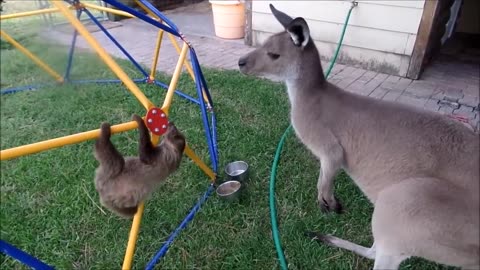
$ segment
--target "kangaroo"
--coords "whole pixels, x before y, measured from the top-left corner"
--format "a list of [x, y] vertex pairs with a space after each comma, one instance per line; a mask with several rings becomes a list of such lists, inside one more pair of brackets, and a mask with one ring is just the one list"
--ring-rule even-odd
[[238, 60], [239, 70], [244, 74], [278, 78], [286, 83], [291, 109], [291, 122], [297, 137], [319, 160], [321, 167], [317, 185], [319, 204], [324, 211], [341, 212], [342, 206], [335, 196], [333, 183], [336, 173], [343, 168], [374, 206], [371, 228], [374, 240], [372, 247], [364, 247], [331, 235], [325, 235], [318, 232], [306, 232], [306, 235], [322, 243], [349, 250], [374, 261], [374, 269], [398, 269], [402, 261], [413, 256], [448, 265], [462, 267], [466, 269], [479, 269], [479, 224], [479, 135], [457, 122], [439, 114], [392, 102], [382, 101], [348, 92], [328, 82], [324, 76], [318, 51], [311, 37], [307, 22], [301, 17], [293, 18], [270, 5], [271, 12], [285, 30], [270, 37], [258, 48]]
[[145, 199], [156, 189], [158, 185], [170, 175], [177, 170], [181, 162], [186, 143], [184, 135], [175, 127], [174, 123], [170, 122], [168, 126], [166, 134], [160, 144], [156, 147], [152, 145], [149, 132], [142, 118], [137, 115], [131, 117], [138, 123], [139, 137], [139, 157], [122, 157], [110, 140], [111, 132], [110, 123], [101, 123], [101, 135], [95, 144], [94, 155], [100, 164], [95, 173], [95, 183], [96, 189], [99, 194], [101, 204], [109, 209], [121, 217], [130, 218], [134, 216], [137, 211], [138, 204]]

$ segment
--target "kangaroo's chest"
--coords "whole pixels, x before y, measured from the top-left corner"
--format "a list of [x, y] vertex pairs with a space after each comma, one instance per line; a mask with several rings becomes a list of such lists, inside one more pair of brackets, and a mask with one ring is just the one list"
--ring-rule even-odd
[[326, 148], [334, 143], [335, 143], [335, 139], [329, 131], [328, 127], [324, 126], [320, 119], [318, 117], [314, 117], [305, 112], [305, 110], [298, 106], [294, 105], [291, 110], [291, 123], [297, 137], [312, 153], [320, 159], [327, 152]]

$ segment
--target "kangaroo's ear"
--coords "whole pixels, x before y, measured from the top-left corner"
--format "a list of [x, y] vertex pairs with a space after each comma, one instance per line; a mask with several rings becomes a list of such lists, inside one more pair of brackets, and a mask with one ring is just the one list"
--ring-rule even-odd
[[291, 17], [284, 13], [278, 10], [271, 4], [269, 6], [274, 16], [286, 30], [288, 26], [293, 20]]
[[303, 48], [304, 47], [308, 44], [310, 37], [310, 33], [309, 28], [306, 21], [302, 17], [298, 17], [293, 20], [290, 23], [286, 28], [286, 31], [290, 34], [293, 41], [295, 45]]

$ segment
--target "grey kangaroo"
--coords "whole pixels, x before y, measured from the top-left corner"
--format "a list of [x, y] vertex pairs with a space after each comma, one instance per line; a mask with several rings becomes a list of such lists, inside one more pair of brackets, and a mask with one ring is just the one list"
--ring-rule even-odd
[[402, 261], [413, 256], [448, 265], [461, 267], [465, 269], [479, 269], [479, 143], [480, 137], [462, 124], [438, 114], [395, 103], [378, 100], [345, 91], [328, 82], [324, 76], [318, 51], [310, 35], [309, 27], [302, 17], [293, 18], [269, 5], [273, 14], [285, 30], [268, 38], [262, 46], [239, 59], [238, 63], [241, 73], [260, 76], [275, 77], [286, 82], [291, 108], [291, 122], [298, 138], [320, 161], [321, 167], [318, 182], [318, 202], [323, 210], [340, 212], [341, 205], [334, 195], [333, 186], [334, 177], [341, 168], [345, 170], [374, 205], [372, 220], [373, 245], [370, 249], [336, 237], [315, 232], [306, 232], [306, 235], [322, 243], [349, 250], [374, 261], [374, 269], [398, 269]]

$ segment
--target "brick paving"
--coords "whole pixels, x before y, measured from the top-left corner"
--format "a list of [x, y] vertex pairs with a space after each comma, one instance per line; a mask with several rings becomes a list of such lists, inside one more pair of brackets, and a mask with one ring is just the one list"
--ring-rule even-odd
[[[111, 25], [109, 32], [132, 56], [136, 61], [150, 67], [154, 55], [155, 45], [158, 29], [154, 27], [135, 19], [128, 19], [119, 23], [111, 22], [106, 22], [106, 25]], [[187, 39], [193, 46], [202, 65], [208, 67], [226, 69], [233, 69], [237, 66], [238, 57], [252, 50], [241, 42], [224, 40], [209, 37], [192, 35], [185, 33]], [[168, 74], [172, 74], [178, 59], [178, 54], [165, 33], [163, 38], [159, 63], [157, 69]], [[126, 59], [126, 56], [100, 31], [91, 33], [103, 47], [113, 56]], [[71, 29], [66, 30], [48, 32], [47, 36], [54, 39], [62, 44], [69, 45], [71, 41]], [[91, 49], [85, 40], [81, 37], [79, 37], [76, 44], [78, 48]], [[181, 47], [183, 43], [178, 39], [176, 39]], [[122, 24], [119, 28], [117, 24]]]
[[[440, 113], [464, 117], [476, 131], [480, 131], [479, 92], [480, 83], [479, 79], [480, 69], [479, 65], [460, 63], [443, 60], [438, 60], [428, 67], [420, 80], [412, 80], [391, 75], [369, 71], [360, 68], [339, 64], [335, 65], [329, 79], [332, 83], [349, 91], [379, 99], [400, 102]], [[237, 62], [239, 57], [254, 49], [245, 45], [240, 41], [223, 40], [215, 37], [185, 32], [184, 34], [194, 47], [200, 62], [202, 66], [220, 69], [237, 70]], [[120, 21], [120, 23], [106, 22], [106, 25], [111, 24], [109, 31], [139, 63], [150, 66], [153, 56], [157, 32], [156, 28], [134, 19]], [[159, 65], [157, 69], [168, 74], [172, 74], [179, 55], [165, 36], [161, 49]], [[114, 57], [127, 58], [108, 39], [100, 30], [92, 34]], [[71, 39], [71, 32], [57, 31], [49, 36], [62, 43], [69, 44]], [[81, 37], [76, 47], [85, 48], [91, 48]], [[328, 63], [324, 63], [324, 68], [326, 69]]]

